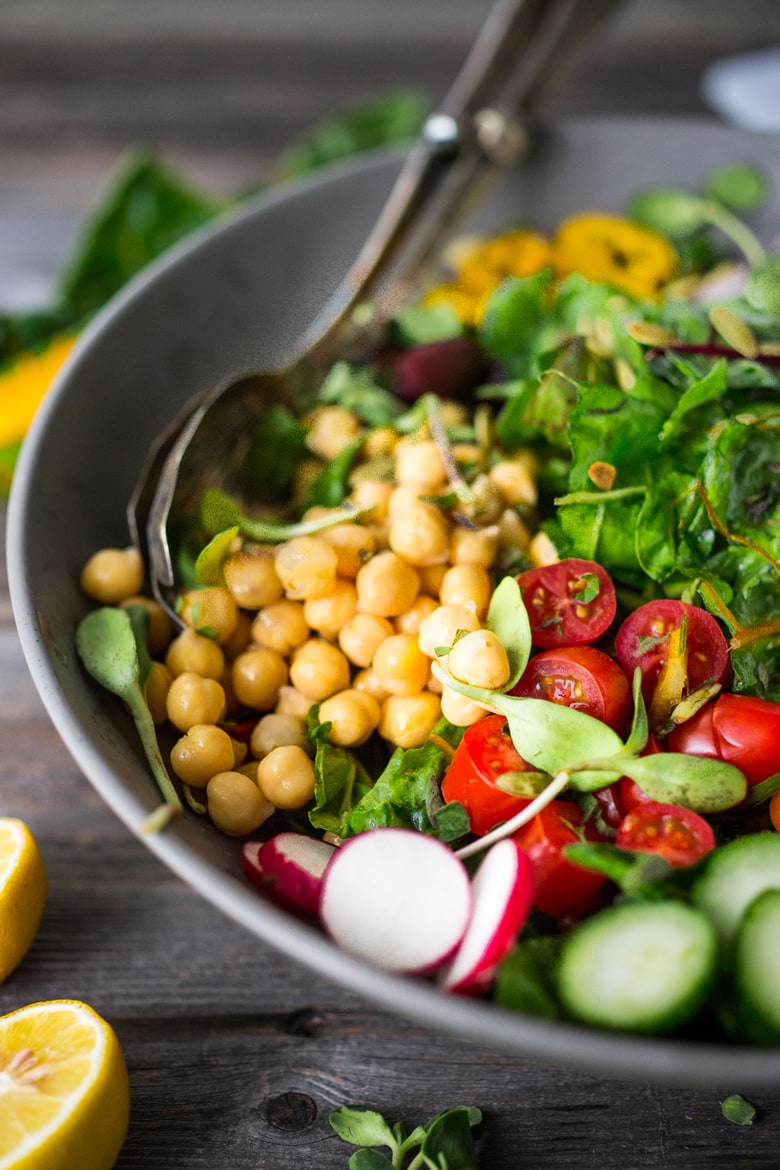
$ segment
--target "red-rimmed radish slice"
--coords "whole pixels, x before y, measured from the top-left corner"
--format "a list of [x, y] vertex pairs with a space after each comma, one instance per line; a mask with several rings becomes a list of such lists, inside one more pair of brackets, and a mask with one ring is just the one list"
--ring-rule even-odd
[[448, 959], [462, 940], [471, 916], [472, 898], [470, 880], [463, 864], [448, 847], [433, 837], [402, 828], [380, 828], [357, 835], [339, 847], [325, 873], [320, 908], [320, 918], [325, 931], [343, 950], [395, 973], [420, 974], [432, 971]]
[[244, 874], [252, 883], [262, 888], [275, 900], [287, 906], [313, 914], [317, 914], [320, 900], [323, 874], [335, 851], [335, 847], [319, 839], [290, 831], [277, 834], [266, 842], [250, 841], [243, 845], [241, 861]]
[[533, 903], [534, 883], [533, 866], [525, 853], [512, 839], [508, 838], [493, 844], [480, 864], [472, 881], [473, 907], [470, 925], [456, 953], [441, 973], [439, 983], [444, 990], [466, 994], [477, 994], [492, 983], [498, 965], [508, 952], [529, 915]]

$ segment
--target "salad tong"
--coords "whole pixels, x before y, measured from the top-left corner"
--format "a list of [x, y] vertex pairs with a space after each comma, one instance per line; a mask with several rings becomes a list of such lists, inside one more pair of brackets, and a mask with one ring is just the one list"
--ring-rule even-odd
[[[175, 571], [170, 529], [177, 517], [196, 511], [204, 489], [217, 488], [228, 494], [241, 494], [241, 477], [252, 428], [271, 403], [295, 404], [303, 386], [316, 386], [337, 356], [389, 319], [440, 250], [441, 244], [484, 189], [485, 181], [524, 160], [533, 140], [532, 113], [542, 93], [585, 36], [617, 6], [618, 0], [497, 0], [456, 78], [437, 111], [427, 117], [419, 137], [410, 150], [375, 225], [342, 283], [302, 336], [291, 361], [282, 368], [249, 372], [216, 386], [187, 406], [149, 453], [126, 511], [131, 537], [144, 556], [153, 595], [180, 624], [174, 608]], [[369, 324], [356, 324], [358, 308], [370, 312]]]

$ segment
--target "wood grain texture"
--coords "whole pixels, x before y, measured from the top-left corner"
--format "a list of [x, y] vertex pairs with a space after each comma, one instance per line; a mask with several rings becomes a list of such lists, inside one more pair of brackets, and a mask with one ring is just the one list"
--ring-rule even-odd
[[[0, 1013], [39, 999], [70, 997], [86, 1000], [111, 1021], [120, 1036], [131, 1074], [134, 1114], [117, 1170], [344, 1170], [350, 1150], [329, 1130], [328, 1112], [342, 1103], [366, 1105], [412, 1126], [450, 1104], [477, 1103], [486, 1114], [478, 1142], [484, 1170], [776, 1170], [780, 1165], [780, 1102], [775, 1095], [753, 1095], [758, 1120], [748, 1129], [725, 1123], [717, 1094], [622, 1083], [496, 1054], [395, 1017], [289, 960], [243, 931], [165, 870], [108, 810], [69, 758], [29, 679], [13, 626], [3, 565], [0, 569], [0, 813], [24, 817], [41, 843], [51, 889], [41, 929], [27, 959], [0, 989]], [[0, 309], [43, 301], [89, 203], [123, 149], [143, 139], [215, 191], [230, 193], [263, 177], [290, 135], [347, 99], [393, 84], [419, 85], [434, 98], [450, 79], [487, 4], [479, 0], [369, 2], [312, 0], [160, 0], [5, 0], [0, 21]], [[572, 72], [555, 101], [558, 110], [701, 113], [698, 73], [715, 56], [780, 37], [778, 5], [752, 2], [735, 11], [711, 4], [634, 0], [590, 63]]]

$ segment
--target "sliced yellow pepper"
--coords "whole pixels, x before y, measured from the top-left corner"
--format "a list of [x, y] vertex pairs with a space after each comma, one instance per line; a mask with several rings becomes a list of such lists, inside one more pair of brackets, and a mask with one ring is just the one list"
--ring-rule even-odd
[[656, 297], [675, 274], [678, 263], [675, 250], [666, 237], [620, 216], [598, 212], [585, 212], [569, 217], [560, 224], [552, 245], [553, 264], [560, 275], [577, 272], [592, 280], [608, 283], [638, 298]]
[[74, 336], [58, 336], [52, 340], [46, 348], [39, 352], [24, 354], [0, 371], [0, 449], [22, 440], [39, 406], [54, 378], [74, 344]]

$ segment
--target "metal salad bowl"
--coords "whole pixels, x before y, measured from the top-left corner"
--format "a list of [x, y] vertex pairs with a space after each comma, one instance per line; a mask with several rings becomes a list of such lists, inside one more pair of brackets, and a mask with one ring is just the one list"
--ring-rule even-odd
[[[267, 901], [240, 875], [240, 845], [189, 810], [159, 833], [141, 831], [159, 798], [129, 715], [115, 697], [98, 689], [79, 664], [74, 644], [75, 627], [90, 607], [79, 586], [81, 566], [98, 547], [129, 544], [125, 509], [149, 449], [177, 416], [203, 391], [246, 370], [285, 363], [309, 323], [343, 277], [383, 204], [404, 160], [396, 152], [379, 154], [264, 195], [171, 251], [114, 299], [84, 333], [41, 408], [23, 448], [12, 491], [8, 525], [8, 558], [11, 598], [25, 657], [48, 712], [72, 757], [115, 813], [169, 869], [252, 933], [294, 958], [397, 1013], [499, 1051], [612, 1076], [682, 1086], [716, 1086], [734, 1090], [780, 1088], [780, 1051], [617, 1034], [507, 1012], [487, 1002], [444, 994], [426, 981], [387, 974], [337, 949], [320, 931]], [[467, 226], [474, 231], [498, 230], [521, 218], [549, 230], [565, 214], [588, 208], [620, 210], [628, 196], [644, 186], [675, 183], [693, 188], [710, 167], [729, 161], [760, 164], [780, 193], [780, 141], [725, 128], [711, 121], [601, 118], [567, 120], [544, 132], [523, 167], [507, 172]], [[780, 196], [756, 227], [769, 240], [780, 231]]]

